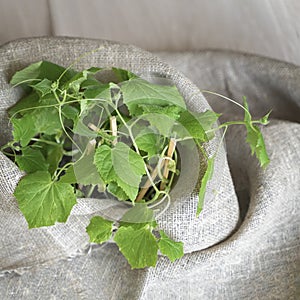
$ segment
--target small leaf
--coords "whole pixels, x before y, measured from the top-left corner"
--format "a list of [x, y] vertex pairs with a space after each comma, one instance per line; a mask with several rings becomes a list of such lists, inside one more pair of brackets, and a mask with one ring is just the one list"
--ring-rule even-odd
[[87, 226], [86, 231], [88, 234], [90, 238], [90, 242], [101, 244], [101, 243], [105, 242], [111, 238], [112, 234], [113, 226], [113, 222], [105, 219], [99, 216], [95, 216], [97, 217], [93, 217], [90, 221], [90, 224]]
[[15, 160], [21, 170], [23, 170], [27, 173], [33, 173], [37, 171], [47, 171], [49, 166], [46, 161], [41, 151], [37, 149], [33, 149], [28, 147], [22, 150], [22, 155], [17, 155]]
[[26, 219], [30, 228], [54, 225], [57, 222], [65, 222], [70, 214], [72, 208], [76, 203], [76, 199], [72, 185], [51, 180], [50, 173], [43, 171], [39, 171], [25, 176], [21, 179], [16, 188], [14, 194], [18, 202], [19, 207]]
[[[245, 125], [247, 130], [247, 134], [246, 141], [250, 146], [252, 155], [255, 154], [260, 163], [261, 167], [265, 168], [269, 163], [270, 162], [266, 149], [263, 137], [261, 132], [258, 126], [254, 125], [253, 125], [251, 116], [249, 111], [248, 104], [246, 100], [246, 98], [244, 98], [245, 115], [244, 117]], [[268, 113], [264, 118], [263, 121], [266, 122], [268, 117]]]
[[164, 232], [165, 231], [160, 230], [159, 232], [161, 237], [158, 243], [158, 246], [162, 254], [166, 255], [170, 260], [172, 262], [180, 258], [184, 255], [183, 248], [183, 243], [181, 242], [177, 242], [169, 238]]
[[212, 156], [214, 157], [209, 158], [207, 162], [207, 168], [201, 181], [201, 184], [199, 192], [199, 198], [197, 207], [197, 211], [196, 216], [198, 217], [202, 210], [205, 196], [206, 189], [208, 181], [211, 180], [213, 174], [214, 168], [214, 158], [216, 157]]
[[23, 147], [27, 146], [31, 139], [32, 138], [37, 134], [38, 130], [34, 125], [34, 118], [29, 114], [26, 115], [19, 119], [13, 118], [11, 121], [13, 125], [13, 136], [15, 141], [17, 142], [19, 141], [22, 147]]
[[272, 111], [269, 112], [259, 120], [262, 125], [266, 125], [269, 124], [269, 117]]
[[122, 253], [128, 261], [132, 269], [148, 267], [156, 265], [157, 259], [157, 255], [158, 247], [156, 239], [152, 232], [151, 226], [145, 225], [144, 227], [137, 229], [133, 227], [129, 226], [121, 226], [117, 231], [115, 235], [114, 240]]

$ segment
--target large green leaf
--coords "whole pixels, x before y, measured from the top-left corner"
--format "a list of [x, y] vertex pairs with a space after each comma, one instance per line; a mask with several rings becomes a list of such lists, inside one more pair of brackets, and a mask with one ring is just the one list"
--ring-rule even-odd
[[54, 225], [57, 222], [65, 222], [70, 214], [72, 208], [76, 203], [76, 199], [72, 185], [51, 180], [50, 173], [43, 171], [37, 171], [37, 172], [24, 176], [17, 185], [14, 194], [18, 202], [19, 207], [26, 219], [30, 228]]
[[170, 136], [173, 132], [173, 128], [176, 122], [175, 120], [167, 115], [156, 113], [146, 113], [141, 116], [141, 119], [148, 121], [152, 127], [156, 128], [160, 134], [166, 137], [170, 137]]
[[33, 116], [34, 120], [34, 124], [37, 131], [37, 132], [44, 133], [48, 135], [51, 135], [59, 133], [62, 131], [62, 127], [60, 121], [59, 114], [58, 110], [52, 107], [48, 108], [42, 108], [36, 109], [30, 114]]
[[186, 110], [187, 111], [183, 111], [180, 115], [180, 117], [178, 120], [178, 124], [175, 126], [174, 131], [177, 132], [178, 136], [182, 138], [191, 137], [197, 139], [201, 141], [206, 141], [208, 140], [207, 136], [203, 127], [197, 118], [196, 114]]
[[113, 226], [113, 222], [105, 219], [99, 216], [95, 216], [90, 220], [90, 224], [87, 226], [86, 231], [88, 234], [90, 238], [90, 242], [101, 244], [101, 243], [105, 242], [111, 238], [112, 234]]
[[183, 98], [175, 86], [167, 86], [152, 84], [142, 79], [139, 78], [126, 81], [121, 85], [121, 91], [123, 95], [123, 100], [132, 115], [136, 115], [139, 111], [138, 106], [143, 104], [163, 106], [174, 105], [182, 108], [186, 108], [186, 106]]
[[75, 176], [77, 180], [76, 182], [84, 185], [97, 184], [101, 184], [103, 183], [100, 177], [96, 167], [93, 162], [94, 161], [94, 157], [95, 151], [91, 151], [90, 153], [85, 153], [85, 155], [74, 163], [73, 168]]
[[144, 163], [142, 157], [135, 152], [127, 145], [121, 142], [118, 142], [113, 149], [106, 145], [103, 145], [97, 148], [94, 159], [94, 162], [100, 175], [102, 179], [105, 183], [109, 183], [113, 181], [117, 183], [133, 202], [137, 195], [142, 176], [145, 172]]
[[128, 261], [132, 268], [133, 269], [138, 268], [142, 268], [156, 265], [158, 247], [156, 239], [152, 232], [151, 226], [146, 225], [141, 228], [137, 229], [133, 227], [129, 226], [121, 226], [117, 231], [115, 235], [114, 240], [122, 253]]
[[165, 231], [160, 230], [160, 239], [158, 243], [158, 246], [162, 254], [166, 255], [170, 260], [172, 262], [180, 258], [184, 255], [183, 248], [183, 243], [181, 242], [177, 242], [169, 238], [164, 232]]
[[29, 148], [29, 147], [22, 150], [22, 155], [17, 155], [15, 160], [21, 170], [23, 170], [27, 173], [33, 173], [37, 171], [47, 171], [49, 166], [49, 165], [46, 161], [41, 151], [37, 149]]
[[28, 113], [29, 113], [36, 107], [40, 105], [39, 102], [40, 97], [39, 96], [36, 91], [34, 91], [20, 99], [16, 104], [8, 109], [8, 113], [10, 117], [17, 113], [19, 113], [22, 115]]
[[32, 138], [37, 134], [38, 130], [35, 126], [34, 121], [35, 121], [32, 115], [28, 114], [19, 119], [14, 118], [13, 117], [11, 121], [13, 125], [13, 135], [14, 139], [16, 142], [20, 142], [21, 146], [24, 147], [30, 142], [31, 138]]
[[[34, 63], [23, 69], [15, 73], [10, 82], [13, 85], [19, 84], [24, 82], [24, 80], [28, 84], [35, 83], [42, 80], [47, 79], [51, 81], [57, 80], [61, 74], [65, 71], [65, 68], [48, 61], [40, 61], [35, 63]], [[71, 78], [76, 74], [73, 70], [67, 70], [61, 80], [61, 84]], [[37, 78], [39, 80], [33, 80]]]

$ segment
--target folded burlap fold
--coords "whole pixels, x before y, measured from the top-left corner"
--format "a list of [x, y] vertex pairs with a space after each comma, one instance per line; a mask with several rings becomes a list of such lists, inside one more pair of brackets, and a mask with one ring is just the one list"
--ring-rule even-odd
[[[89, 248], [84, 229], [91, 215], [105, 213], [115, 208], [115, 203], [98, 199], [80, 199], [67, 224], [59, 224], [53, 227], [29, 230], [12, 194], [15, 186], [22, 175], [16, 166], [1, 154], [0, 159], [0, 274], [0, 293], [3, 299], [229, 299], [297, 299], [300, 294], [300, 189], [300, 171], [298, 166], [300, 159], [300, 126], [295, 122], [273, 121], [263, 132], [271, 160], [270, 166], [264, 171], [260, 168], [244, 143], [245, 133], [241, 128], [230, 130], [227, 139], [227, 154], [235, 185], [233, 186], [224, 149], [219, 154], [214, 177], [210, 184], [204, 210], [199, 220], [194, 217], [197, 197], [183, 193], [159, 220], [160, 225], [174, 238], [184, 241], [186, 256], [172, 264], [164, 257], [160, 257], [156, 267], [143, 270], [130, 270], [129, 266], [115, 244], [109, 243], [103, 246]], [[277, 118], [299, 121], [299, 92], [300, 68], [269, 59], [226, 52], [207, 52], [159, 55], [180, 69], [200, 87], [220, 92], [237, 100], [244, 95], [248, 97], [250, 108], [260, 116], [272, 107]], [[103, 50], [84, 58], [75, 67], [79, 69], [92, 66], [116, 66], [130, 69], [138, 73], [156, 73], [171, 79], [183, 93], [189, 108], [202, 111], [210, 108], [196, 86], [180, 73], [150, 54], [134, 47], [111, 42], [81, 39], [55, 38], [39, 38], [16, 41], [5, 45], [0, 50], [0, 105], [1, 145], [9, 138], [11, 129], [4, 111], [20, 97], [20, 90], [10, 89], [8, 82], [13, 73], [32, 62], [45, 59], [67, 66], [82, 53], [103, 45]], [[238, 114], [229, 104], [216, 105], [220, 100], [211, 99], [211, 104], [217, 111]], [[239, 212], [235, 189], [238, 194], [241, 207], [246, 214], [241, 225], [237, 227]], [[209, 145], [212, 152], [219, 137]], [[175, 185], [179, 195], [181, 189]]]

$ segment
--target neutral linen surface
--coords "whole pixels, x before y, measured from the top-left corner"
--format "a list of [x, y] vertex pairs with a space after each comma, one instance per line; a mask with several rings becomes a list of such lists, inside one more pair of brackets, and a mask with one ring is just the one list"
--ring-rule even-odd
[[47, 35], [62, 35], [109, 39], [133, 44], [148, 50], [186, 51], [213, 48], [229, 49], [249, 52], [276, 58], [294, 63], [300, 64], [299, 50], [300, 46], [300, 2], [296, 0], [250, 0], [246, 1], [234, 0], [190, 0], [186, 1], [162, 0], [86, 0], [0, 0], [0, 44], [17, 38]]
[[[208, 197], [202, 217], [197, 222], [193, 219], [196, 197], [181, 197], [160, 220], [161, 226], [166, 226], [173, 236], [184, 239], [189, 248], [183, 258], [173, 264], [161, 256], [155, 268], [132, 271], [113, 243], [98, 247], [88, 247], [86, 235], [82, 234], [89, 217], [95, 213], [107, 210], [111, 204], [90, 199], [86, 202], [83, 198], [67, 224], [44, 229], [26, 230], [26, 225], [19, 212], [14, 199], [11, 195], [14, 187], [21, 174], [15, 166], [2, 156], [0, 168], [1, 216], [0, 239], [0, 293], [3, 299], [297, 299], [300, 294], [300, 215], [299, 211], [300, 183], [299, 163], [300, 159], [299, 90], [300, 69], [295, 66], [263, 58], [234, 53], [205, 51], [196, 53], [178, 54], [158, 53], [161, 57], [181, 70], [201, 88], [221, 92], [238, 100], [245, 94], [255, 113], [261, 115], [271, 108], [274, 112], [272, 121], [263, 131], [271, 160], [270, 167], [262, 171], [244, 143], [245, 133], [242, 128], [231, 129], [228, 135], [226, 147], [234, 186], [229, 171], [225, 154], [221, 151], [216, 167], [220, 167], [213, 180], [211, 189], [217, 186], [217, 198]], [[101, 41], [70, 39], [34, 39], [14, 42], [0, 48], [1, 88], [1, 144], [8, 138], [9, 132], [4, 110], [18, 98], [20, 92], [9, 89], [7, 81], [14, 71], [37, 59], [47, 59], [67, 65], [84, 51], [104, 44], [104, 51], [80, 61], [78, 68], [99, 64], [115, 65], [129, 68], [137, 72], [158, 72], [172, 79], [183, 93], [188, 104], [192, 109], [205, 110], [209, 107], [204, 97], [188, 79], [153, 56], [134, 47]], [[224, 111], [224, 119], [240, 115], [231, 105], [210, 97], [210, 103], [215, 109]], [[235, 192], [239, 195], [241, 213], [241, 224], [237, 223], [239, 215]], [[192, 202], [187, 207], [185, 201]]]

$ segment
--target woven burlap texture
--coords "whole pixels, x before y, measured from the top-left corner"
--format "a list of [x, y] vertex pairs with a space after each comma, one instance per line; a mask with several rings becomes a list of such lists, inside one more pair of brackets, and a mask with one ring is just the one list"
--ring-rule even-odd
[[[186, 255], [180, 260], [173, 264], [161, 256], [156, 268], [132, 271], [114, 244], [90, 248], [84, 228], [93, 214], [107, 212], [116, 203], [97, 199], [80, 199], [67, 224], [59, 224], [51, 228], [35, 229], [29, 231], [12, 195], [15, 186], [22, 174], [9, 160], [1, 156], [0, 180], [1, 200], [1, 234], [0, 265], [1, 269], [0, 290], [5, 299], [142, 299], [274, 299], [294, 299], [297, 292], [297, 269], [299, 265], [299, 202], [299, 170], [296, 163], [299, 159], [299, 124], [286, 122], [274, 122], [264, 130], [266, 142], [272, 161], [270, 166], [264, 173], [258, 166], [255, 160], [244, 146], [244, 131], [232, 130], [227, 140], [227, 149], [238, 192], [245, 203], [250, 199], [250, 204], [246, 218], [236, 233], [230, 236], [237, 226], [239, 215], [238, 204], [224, 150], [220, 152], [216, 166], [214, 179], [211, 181], [204, 211], [200, 219], [194, 219], [197, 197], [181, 196], [160, 219], [159, 223], [172, 237], [184, 241]], [[9, 139], [11, 129], [4, 111], [20, 97], [20, 90], [12, 90], [8, 84], [9, 79], [14, 72], [32, 62], [45, 59], [67, 66], [83, 53], [103, 45], [102, 49], [90, 56], [83, 58], [75, 67], [79, 69], [92, 66], [114, 66], [126, 68], [141, 74], [157, 73], [173, 80], [181, 91], [191, 109], [201, 111], [210, 108], [205, 99], [196, 87], [180, 73], [150, 54], [134, 47], [111, 42], [81, 39], [51, 38], [41, 38], [17, 41], [4, 45], [0, 51], [1, 81], [1, 144]], [[182, 67], [189, 66], [193, 76], [201, 81], [197, 84], [204, 88], [218, 89], [217, 75], [214, 79], [214, 54], [202, 53], [198, 58], [209, 57], [210, 62], [193, 71], [193, 63], [197, 61], [197, 55], [181, 56]], [[225, 53], [221, 64], [228, 73], [224, 72], [224, 78], [237, 82], [249, 57], [242, 56], [235, 60], [241, 69], [233, 71]], [[253, 58], [261, 66], [268, 66], [269, 61]], [[287, 65], [284, 77], [287, 82], [292, 75]], [[217, 138], [210, 146], [211, 153], [219, 142]], [[207, 73], [210, 86], [201, 78]], [[240, 96], [233, 93], [229, 96]], [[250, 195], [245, 197], [241, 192]], [[223, 243], [217, 244], [227, 238]]]

